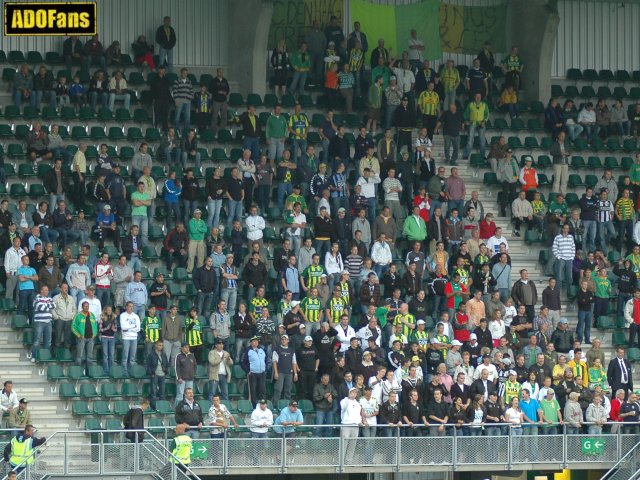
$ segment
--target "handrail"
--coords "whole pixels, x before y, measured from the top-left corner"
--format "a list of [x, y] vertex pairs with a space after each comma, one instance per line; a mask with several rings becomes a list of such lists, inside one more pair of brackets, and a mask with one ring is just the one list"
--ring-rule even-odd
[[[640, 449], [640, 442], [639, 442], [631, 449], [612, 467], [601, 477], [601, 480], [606, 480], [610, 478], [620, 467], [623, 464], [632, 456], [637, 454], [637, 450]], [[636, 472], [634, 476], [631, 480], [634, 478], [638, 478], [638, 475], [640, 475], [640, 472]]]
[[[50, 435], [43, 444], [33, 450], [28, 457], [23, 460], [19, 465], [15, 466], [15, 470], [22, 469], [18, 478], [22, 478], [29, 480], [31, 464], [29, 461], [40, 453], [45, 451], [50, 447], [49, 442], [57, 436], [61, 436], [66, 437], [71, 434], [100, 434], [100, 444], [103, 444], [103, 433], [136, 433], [136, 440], [135, 444], [138, 445], [137, 437], [137, 433], [143, 433], [149, 437], [154, 445], [160, 448], [170, 462], [172, 470], [172, 480], [175, 480], [176, 476], [175, 468], [179, 465], [184, 474], [195, 480], [201, 480], [199, 476], [188, 466], [186, 465], [167, 448], [164, 442], [155, 437], [149, 430], [143, 429], [120, 429], [118, 430], [97, 430], [91, 431], [83, 430], [57, 431]], [[134, 451], [137, 458], [140, 454], [138, 447]], [[8, 471], [2, 479], [6, 480], [8, 475]], [[166, 464], [164, 462], [160, 468], [164, 468]], [[161, 457], [159, 460], [164, 461]]]

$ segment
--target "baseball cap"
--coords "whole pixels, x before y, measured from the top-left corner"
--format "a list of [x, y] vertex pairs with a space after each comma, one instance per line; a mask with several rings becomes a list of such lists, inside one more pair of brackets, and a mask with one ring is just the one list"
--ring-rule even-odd
[[427, 323], [423, 320], [421, 319], [416, 322], [417, 325], [422, 325]]
[[312, 337], [308, 335], [304, 337], [304, 341], [306, 342], [307, 341], [313, 341]]
[[419, 362], [420, 360], [419, 356], [415, 355], [416, 356], [412, 356], [411, 361], [414, 362]]
[[526, 155], [523, 160], [526, 162], [532, 162], [533, 160], [531, 156], [530, 155]]
[[451, 342], [452, 347], [453, 346], [461, 346], [463, 345], [459, 340], [455, 339]]
[[254, 341], [255, 340], [259, 341], [260, 339], [260, 337], [258, 336], [254, 336], [252, 337], [251, 337], [250, 341]]
[[25, 398], [21, 398], [19, 401], [19, 403], [23, 404], [27, 404], [29, 403], [27, 399]]
[[567, 318], [561, 317], [563, 318], [560, 318], [558, 323], [564, 324], [568, 324], [568, 322]]
[[219, 338], [214, 342], [215, 345], [220, 344], [224, 344], [223, 340]]
[[196, 208], [194, 212], [194, 214], [200, 213], [201, 215], [202, 211], [198, 208]]
[[306, 329], [306, 325], [303, 323], [301, 323], [298, 328], [301, 330], [302, 329]]
[[103, 207], [103, 210], [111, 210], [111, 206], [109, 204], [105, 204]]
[[289, 336], [287, 334], [283, 334], [282, 336], [281, 334], [281, 339], [287, 338], [288, 340]]
[[294, 300], [291, 303], [291, 307], [293, 308], [299, 305], [300, 303], [300, 301]]
[[393, 75], [389, 77], [389, 80], [397, 80], [396, 76], [393, 76]]
[[341, 208], [338, 209], [338, 213], [345, 212], [346, 212], [346, 209], [341, 207]]
[[268, 403], [266, 399], [260, 399], [258, 403], [261, 404], [266, 404]]
[[516, 375], [517, 377], [517, 372], [514, 370], [509, 370], [509, 375]]
[[470, 336], [470, 340], [474, 339], [477, 340], [477, 335], [474, 333], [473, 332]]

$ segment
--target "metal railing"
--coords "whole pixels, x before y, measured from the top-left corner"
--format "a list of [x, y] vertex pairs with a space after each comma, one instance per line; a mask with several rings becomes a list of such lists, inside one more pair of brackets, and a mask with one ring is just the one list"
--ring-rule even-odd
[[[168, 450], [166, 441], [158, 440], [148, 430], [111, 430], [107, 431], [59, 431], [48, 437], [46, 443], [33, 451], [30, 457], [15, 467], [19, 480], [43, 480], [51, 476], [101, 477], [107, 475], [149, 475], [162, 480], [199, 480], [198, 476], [189, 466], [184, 464]], [[143, 442], [134, 442], [124, 441], [124, 433], [144, 433], [145, 438]], [[5, 476], [10, 470], [6, 464]]]
[[[638, 444], [638, 423], [607, 424], [605, 434], [567, 433], [565, 425], [525, 425], [519, 428], [509, 424], [449, 425], [379, 426], [367, 429], [337, 425], [303, 425], [296, 427], [273, 426], [265, 433], [254, 432], [251, 427], [216, 429], [208, 427], [188, 432], [194, 437], [190, 464], [186, 466], [172, 462], [174, 458], [168, 447], [174, 430], [168, 426], [144, 430], [145, 441], [132, 443], [125, 440], [125, 433], [142, 432], [127, 430], [56, 432], [47, 439], [47, 443], [34, 451], [32, 464], [25, 461], [18, 478], [22, 480], [44, 480], [50, 476], [83, 477], [118, 475], [147, 475], [166, 480], [198, 479], [197, 474], [250, 473], [254, 474], [375, 471], [397, 472], [429, 469], [445, 471], [496, 470], [523, 470], [537, 468], [607, 469], [617, 463], [617, 469], [606, 480], [630, 480], [640, 467], [640, 448], [635, 448]], [[558, 428], [557, 433], [549, 434], [549, 427]]]
[[[218, 473], [238, 473], [259, 468], [262, 473], [285, 473], [290, 470], [321, 469], [339, 472], [372, 469], [383, 471], [404, 471], [426, 466], [442, 470], [473, 470], [486, 465], [488, 469], [500, 468], [507, 470], [532, 468], [538, 465], [549, 464], [564, 468], [610, 468], [638, 443], [638, 423], [616, 423], [605, 426], [606, 433], [568, 433], [565, 425], [542, 425], [515, 427], [509, 424], [486, 424], [479, 427], [468, 425], [457, 429], [455, 425], [444, 425], [441, 431], [438, 426], [415, 425], [411, 427], [378, 425], [372, 432], [362, 428], [357, 435], [339, 425], [304, 425], [296, 427], [270, 427], [267, 434], [256, 435], [249, 426], [212, 430], [221, 437], [211, 439], [209, 426], [194, 432], [194, 454], [190, 467], [196, 471], [214, 471]], [[155, 432], [159, 439], [162, 435], [167, 442], [172, 430], [158, 428]], [[557, 433], [548, 434], [549, 427], [557, 427]], [[585, 424], [585, 432], [590, 424]]]
[[638, 443], [604, 475], [601, 480], [636, 480], [640, 478], [640, 443]]

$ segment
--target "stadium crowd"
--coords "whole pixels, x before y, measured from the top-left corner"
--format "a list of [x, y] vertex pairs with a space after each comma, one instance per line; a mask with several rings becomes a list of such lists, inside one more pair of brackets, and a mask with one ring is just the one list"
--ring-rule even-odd
[[[604, 426], [616, 432], [616, 422], [640, 421], [640, 398], [634, 393], [632, 368], [621, 346], [607, 365], [599, 339], [591, 336], [592, 325], [612, 310], [624, 319], [629, 348], [640, 343], [640, 229], [635, 222], [640, 176], [640, 153], [621, 187], [608, 169], [595, 187], [588, 187], [574, 210], [565, 201], [571, 144], [577, 137], [636, 133], [640, 118], [625, 119], [617, 110], [605, 122], [605, 105], [586, 105], [575, 120], [552, 99], [544, 120], [553, 137], [554, 201], [543, 203], [532, 157], [525, 155], [521, 166], [503, 137], [486, 152], [485, 134], [493, 105], [516, 120], [519, 88], [524, 67], [515, 47], [502, 63], [505, 85], [496, 102], [495, 59], [488, 42], [463, 77], [451, 60], [437, 73], [423, 57], [424, 44], [412, 30], [406, 49], [396, 60], [381, 38], [372, 52], [358, 22], [346, 37], [334, 17], [323, 32], [316, 23], [299, 50], [289, 56], [282, 41], [271, 55], [275, 95], [286, 95], [290, 69], [294, 72], [288, 91], [301, 98], [308, 83], [324, 87], [326, 115], [315, 132], [300, 102], [287, 115], [278, 103], [264, 120], [252, 104], [237, 119], [244, 150], [225, 173], [218, 164], [203, 180], [197, 137], [208, 127], [217, 132], [227, 127], [229, 85], [220, 68], [210, 86], [194, 86], [185, 67], [171, 84], [168, 78], [176, 36], [167, 17], [155, 37], [162, 50], [157, 67], [143, 36], [133, 46], [137, 62], [157, 71], [151, 83], [156, 125], [164, 130], [159, 145], [140, 144], [129, 165], [123, 165], [101, 144], [93, 169], [87, 164], [87, 142], [70, 154], [54, 123], [47, 130], [36, 120], [26, 140], [29, 161], [52, 163], [42, 181], [49, 199], [31, 207], [22, 199], [14, 209], [5, 198], [0, 204], [5, 294], [35, 329], [30, 359], [36, 363], [40, 349], [75, 348], [75, 362], [87, 369], [95, 364], [94, 345], [101, 344], [103, 370], [108, 374], [115, 364], [115, 345], [121, 341], [124, 376], [129, 376], [140, 343], [145, 344], [142, 359], [151, 384], [150, 407], [165, 399], [168, 380], [177, 384], [175, 421], [187, 424], [192, 438], [206, 425], [216, 438], [237, 421], [225, 405], [237, 365], [247, 377], [252, 432], [259, 438], [274, 424], [291, 432], [304, 422], [299, 403], [311, 404], [317, 425], [342, 424], [345, 437], [392, 435], [396, 425], [407, 435], [500, 435], [506, 422], [515, 434], [600, 433]], [[63, 76], [55, 88], [45, 66], [34, 79], [23, 67], [13, 81], [13, 101], [39, 108], [46, 97], [56, 109], [68, 106], [131, 104], [126, 81], [118, 69], [107, 83], [104, 68], [118, 68], [119, 44], [114, 41], [104, 56], [96, 34], [84, 47], [74, 36], [65, 42], [64, 59], [88, 69], [96, 62], [100, 65], [86, 93], [78, 75], [65, 93]], [[480, 156], [488, 159], [501, 187], [498, 206], [503, 217], [510, 209], [515, 237], [525, 228], [545, 232], [551, 254], [550, 279], [540, 294], [525, 269], [512, 273], [507, 233], [494, 223], [493, 205], [484, 205], [477, 191], [468, 192], [457, 168], [462, 131], [469, 133], [461, 157], [468, 159], [478, 136]], [[345, 125], [334, 122], [337, 108], [351, 114], [360, 97], [366, 96], [366, 120], [353, 140], [353, 154]], [[160, 256], [166, 267], [157, 269], [150, 280], [142, 274], [157, 256], [149, 227], [159, 218], [166, 223]], [[210, 411], [202, 412], [194, 394], [197, 366], [207, 365]], [[577, 305], [579, 322], [574, 333], [563, 314], [570, 300]], [[182, 309], [169, 277], [185, 285], [190, 305]], [[442, 132], [446, 158], [432, 157], [432, 141]], [[458, 103], [460, 84], [469, 96], [463, 109]], [[612, 265], [606, 255], [614, 250], [625, 256]], [[174, 125], [169, 125], [169, 111], [175, 104]], [[270, 411], [267, 392], [280, 415]], [[636, 426], [624, 425], [625, 433], [636, 433]], [[273, 228], [284, 220], [281, 236]], [[199, 130], [190, 128], [193, 113]]]

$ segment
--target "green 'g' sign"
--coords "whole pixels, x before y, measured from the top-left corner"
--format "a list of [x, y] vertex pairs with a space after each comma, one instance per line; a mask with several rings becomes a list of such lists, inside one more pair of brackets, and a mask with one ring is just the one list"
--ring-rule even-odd
[[587, 455], [595, 455], [604, 453], [605, 444], [605, 440], [597, 438], [586, 438], [581, 440], [581, 444], [582, 454]]

